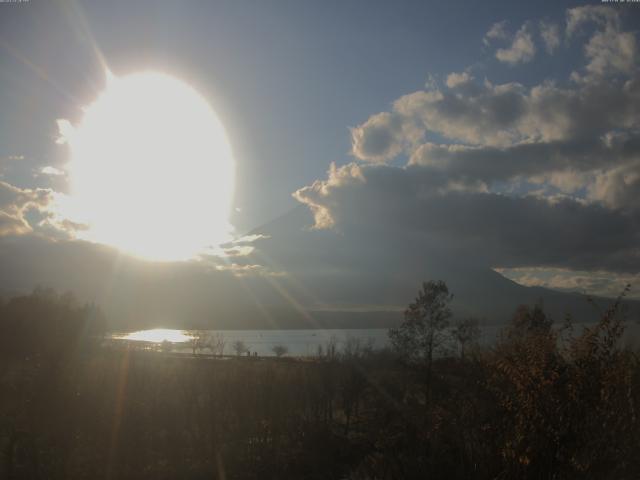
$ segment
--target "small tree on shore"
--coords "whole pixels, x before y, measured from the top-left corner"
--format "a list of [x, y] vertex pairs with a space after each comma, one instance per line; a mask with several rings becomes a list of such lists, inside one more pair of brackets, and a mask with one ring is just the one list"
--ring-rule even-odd
[[424, 364], [426, 371], [425, 379], [427, 398], [429, 397], [431, 382], [431, 373], [434, 354], [438, 349], [442, 348], [447, 341], [446, 329], [449, 325], [449, 319], [452, 314], [449, 305], [453, 297], [444, 281], [425, 281], [414, 302], [410, 304], [404, 313], [404, 321], [399, 327], [390, 329], [389, 336], [394, 349], [409, 362], [418, 362]]
[[223, 333], [217, 331], [211, 338], [210, 347], [213, 355], [222, 356], [224, 355], [224, 351], [226, 344], [226, 340]]
[[233, 344], [232, 346], [234, 351], [235, 351], [237, 356], [241, 356], [243, 353], [247, 351], [247, 347], [245, 343], [241, 340], [236, 340]]
[[191, 337], [190, 344], [192, 350], [192, 354], [195, 355], [201, 353], [206, 349], [212, 349], [211, 342], [211, 338], [209, 332], [202, 330], [193, 332]]
[[288, 349], [286, 346], [278, 344], [279, 345], [274, 345], [272, 348], [272, 352], [279, 358], [287, 354], [288, 353]]
[[479, 322], [477, 318], [470, 317], [464, 320], [457, 322], [451, 333], [460, 346], [460, 354], [462, 359], [464, 359], [466, 346], [478, 340], [481, 334], [481, 331], [479, 326]]

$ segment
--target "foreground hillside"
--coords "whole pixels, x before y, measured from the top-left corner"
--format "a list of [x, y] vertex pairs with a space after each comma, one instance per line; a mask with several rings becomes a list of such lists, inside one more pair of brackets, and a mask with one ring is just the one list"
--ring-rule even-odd
[[521, 478], [637, 478], [640, 473], [640, 426], [637, 413], [640, 402], [640, 365], [637, 354], [616, 346], [625, 324], [615, 304], [592, 330], [571, 337], [552, 329], [540, 309], [521, 309], [493, 349], [468, 348], [464, 359], [455, 354], [434, 361], [428, 376], [422, 361], [409, 361], [402, 351], [376, 352], [354, 343], [343, 352], [327, 351], [312, 361], [242, 358], [226, 360], [101, 348], [90, 332], [100, 331], [100, 317], [94, 309], [76, 306], [70, 298], [39, 291], [32, 296], [13, 299], [0, 309], [0, 389], [0, 477], [8, 479], [69, 479], [92, 478], [135, 479], [253, 479], [276, 478], [308, 479]]

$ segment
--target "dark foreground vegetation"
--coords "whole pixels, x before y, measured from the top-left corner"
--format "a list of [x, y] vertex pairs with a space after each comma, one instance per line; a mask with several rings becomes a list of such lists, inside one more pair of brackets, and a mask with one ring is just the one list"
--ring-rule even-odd
[[520, 307], [494, 348], [473, 347], [473, 323], [459, 325], [454, 333], [465, 352], [445, 353], [450, 296], [444, 284], [429, 281], [406, 312], [404, 325], [390, 332], [395, 351], [374, 351], [355, 342], [338, 352], [329, 347], [315, 360], [235, 358], [220, 359], [105, 348], [97, 341], [103, 322], [96, 308], [78, 306], [71, 297], [40, 290], [29, 296], [14, 298], [0, 306], [0, 477], [4, 479], [371, 479], [456, 478], [501, 479], [640, 479], [640, 363], [637, 353], [620, 349], [617, 345], [624, 328], [621, 298], [602, 314], [600, 322], [590, 330], [571, 332], [571, 321], [554, 328], [541, 307]]

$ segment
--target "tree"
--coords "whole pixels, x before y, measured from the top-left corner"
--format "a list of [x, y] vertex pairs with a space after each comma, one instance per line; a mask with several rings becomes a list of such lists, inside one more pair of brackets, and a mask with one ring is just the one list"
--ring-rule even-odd
[[544, 335], [549, 334], [553, 321], [544, 311], [542, 302], [540, 301], [532, 307], [525, 305], [518, 306], [512, 318], [511, 323], [506, 333], [509, 338], [514, 338], [523, 337], [529, 335]]
[[278, 357], [280, 358], [288, 353], [288, 349], [286, 346], [278, 344], [279, 345], [274, 345], [272, 348], [272, 352]]
[[393, 346], [408, 362], [422, 362], [426, 369], [425, 384], [426, 382], [427, 399], [430, 391], [431, 373], [434, 353], [446, 343], [447, 339], [446, 330], [449, 325], [449, 319], [452, 314], [449, 305], [453, 297], [444, 281], [429, 281], [423, 283], [422, 288], [418, 293], [414, 303], [410, 304], [404, 313], [404, 321], [399, 327], [390, 329], [389, 336]]
[[223, 333], [219, 332], [216, 332], [211, 339], [210, 347], [213, 355], [223, 356], [225, 347], [226, 345], [226, 341]]
[[458, 322], [452, 332], [453, 336], [460, 346], [461, 359], [464, 359], [465, 355], [465, 348], [468, 344], [476, 341], [481, 335], [478, 319], [471, 317]]
[[241, 340], [236, 340], [233, 344], [232, 346], [234, 351], [235, 351], [237, 356], [241, 356], [243, 353], [247, 351], [247, 347], [245, 343]]
[[206, 331], [200, 330], [192, 333], [192, 337], [190, 341], [190, 345], [192, 350], [192, 354], [195, 355], [201, 352], [206, 349], [212, 350], [212, 340], [210, 334]]
[[[639, 444], [637, 411], [639, 400], [637, 385], [638, 359], [634, 352], [623, 349], [620, 341], [624, 332], [624, 316], [621, 311], [623, 297], [629, 292], [627, 287], [596, 324], [583, 329], [582, 333], [560, 343], [560, 330], [551, 328], [551, 321], [539, 304], [532, 308], [519, 306], [511, 323], [486, 362], [488, 369], [487, 386], [493, 391], [503, 419], [500, 452], [503, 463], [503, 475], [508, 478], [550, 478], [554, 475], [563, 478], [634, 478], [639, 470], [636, 458]], [[572, 326], [569, 318], [565, 328]]]
[[90, 305], [80, 305], [69, 292], [60, 296], [54, 290], [37, 287], [32, 294], [17, 296], [6, 302], [0, 309], [0, 356], [15, 356], [25, 358], [33, 356], [63, 358], [77, 352], [79, 347], [86, 348], [94, 348], [100, 343], [104, 329], [104, 317], [97, 307]]

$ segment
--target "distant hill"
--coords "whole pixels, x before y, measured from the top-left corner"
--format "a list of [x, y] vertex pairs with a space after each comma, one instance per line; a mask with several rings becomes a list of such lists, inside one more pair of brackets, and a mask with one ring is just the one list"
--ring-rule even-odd
[[[281, 268], [291, 273], [315, 298], [306, 298], [309, 305], [316, 303], [331, 305], [332, 310], [313, 313], [320, 319], [333, 325], [345, 322], [351, 326], [366, 323], [365, 316], [373, 323], [384, 323], [382, 317], [397, 322], [403, 308], [412, 301], [422, 281], [432, 279], [443, 279], [454, 294], [454, 313], [458, 316], [474, 315], [484, 319], [486, 323], [501, 324], [508, 320], [517, 306], [542, 301], [546, 310], [559, 321], [569, 312], [577, 319], [589, 322], [598, 316], [597, 310], [583, 294], [562, 292], [539, 287], [526, 287], [509, 280], [487, 266], [477, 264], [473, 258], [451, 250], [430, 238], [417, 234], [413, 236], [376, 236], [367, 232], [340, 232], [312, 230], [312, 216], [305, 207], [299, 207], [250, 233], [270, 237], [257, 242], [256, 260], [267, 259], [274, 270]], [[640, 318], [640, 302], [628, 300], [630, 318]], [[612, 299], [593, 298], [604, 309]], [[381, 312], [386, 307], [395, 307], [395, 312], [387, 311], [386, 316]], [[340, 311], [340, 304], [346, 307]]]
[[[454, 313], [458, 316], [476, 315], [489, 324], [505, 323], [519, 304], [531, 304], [541, 299], [547, 311], [558, 321], [568, 312], [581, 321], [594, 320], [598, 314], [583, 295], [520, 286], [470, 257], [426, 236], [396, 236], [392, 232], [384, 236], [371, 232], [341, 232], [312, 230], [312, 216], [305, 207], [299, 207], [250, 233], [264, 236], [253, 242], [254, 252], [250, 255], [230, 258], [223, 265], [244, 268], [252, 274], [237, 276], [223, 268], [214, 268], [205, 262], [151, 263], [128, 257], [110, 248], [85, 242], [51, 241], [36, 236], [0, 242], [0, 292], [30, 291], [37, 285], [53, 287], [60, 291], [71, 290], [82, 300], [95, 302], [103, 308], [113, 329], [127, 330], [152, 327], [232, 329], [255, 328], [355, 328], [390, 327], [401, 321], [403, 310], [414, 298], [423, 280], [444, 279], [454, 294]], [[639, 318], [640, 302], [629, 301], [631, 319]], [[610, 300], [598, 299], [599, 304], [606, 306]]]

